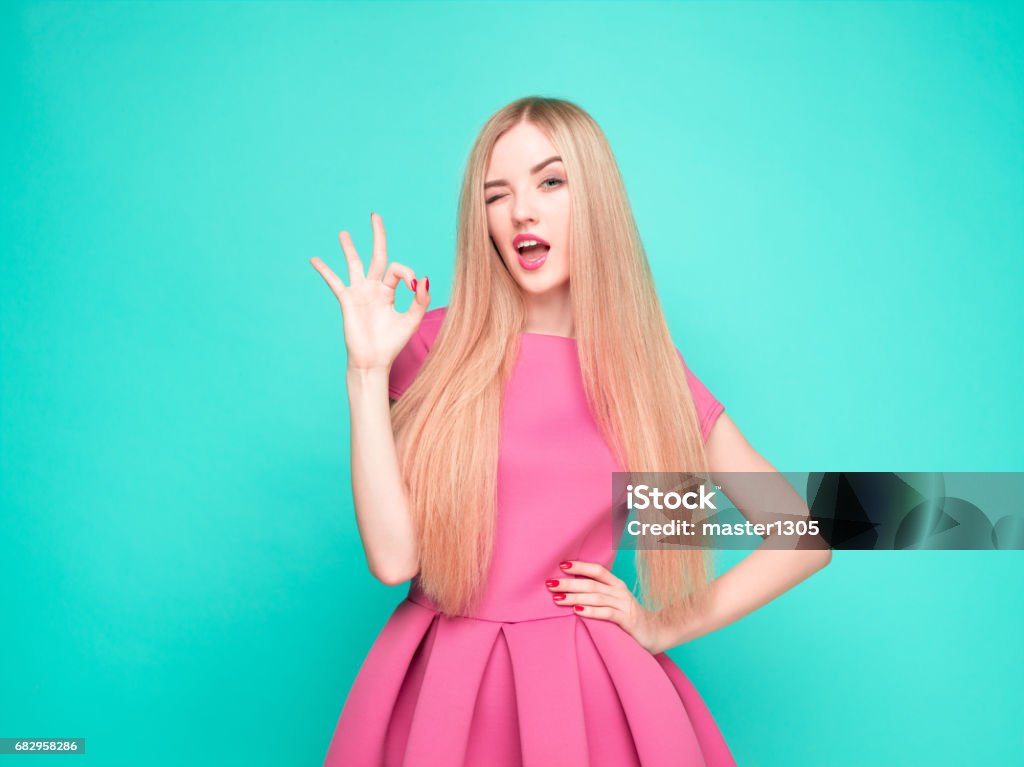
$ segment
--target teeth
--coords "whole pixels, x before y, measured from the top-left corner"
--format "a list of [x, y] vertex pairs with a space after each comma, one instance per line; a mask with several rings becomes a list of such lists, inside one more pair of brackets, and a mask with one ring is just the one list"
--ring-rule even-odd
[[525, 248], [531, 246], [541, 244], [535, 240], [523, 240], [516, 246], [519, 251], [521, 251]]

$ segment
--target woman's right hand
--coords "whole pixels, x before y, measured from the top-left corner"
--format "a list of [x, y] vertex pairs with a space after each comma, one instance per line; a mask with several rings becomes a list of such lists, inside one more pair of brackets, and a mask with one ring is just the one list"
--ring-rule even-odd
[[[341, 305], [349, 369], [388, 368], [416, 331], [430, 303], [428, 280], [416, 281], [414, 270], [397, 262], [387, 263], [386, 239], [382, 218], [374, 213], [371, 218], [374, 235], [373, 253], [366, 273], [347, 230], [339, 233], [339, 240], [346, 257], [350, 285], [346, 286], [319, 257], [313, 257], [310, 262], [328, 284]], [[402, 281], [415, 292], [414, 301], [404, 313], [395, 310], [395, 290]]]

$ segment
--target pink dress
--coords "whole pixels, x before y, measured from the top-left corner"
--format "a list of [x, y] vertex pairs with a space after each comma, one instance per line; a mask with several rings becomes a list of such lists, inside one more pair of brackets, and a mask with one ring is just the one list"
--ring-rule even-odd
[[[419, 589], [417, 577], [386, 623], [353, 682], [326, 756], [326, 767], [446, 767], [466, 764], [493, 767], [630, 767], [719, 767], [735, 764], [723, 736], [695, 687], [666, 653], [651, 654], [614, 622], [582, 616], [554, 602], [544, 580], [566, 578], [558, 564], [564, 560], [590, 560], [611, 568], [616, 552], [611, 534], [610, 472], [622, 470], [600, 435], [585, 402], [574, 338], [523, 332], [517, 366], [505, 394], [498, 473], [498, 519], [492, 564], [484, 599], [473, 616], [444, 617]], [[447, 306], [428, 311], [417, 332], [392, 364], [389, 395], [396, 400], [412, 382], [439, 331]], [[705, 440], [723, 407], [687, 367], [686, 371]]]

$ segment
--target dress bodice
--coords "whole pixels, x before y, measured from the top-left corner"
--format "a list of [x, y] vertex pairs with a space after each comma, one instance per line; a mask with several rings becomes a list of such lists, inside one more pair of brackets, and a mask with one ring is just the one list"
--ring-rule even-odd
[[[613, 538], [612, 472], [624, 471], [603, 438], [587, 406], [575, 338], [535, 333], [521, 333], [519, 355], [505, 390], [501, 421], [497, 482], [497, 517], [492, 561], [484, 594], [472, 617], [500, 621], [516, 621], [565, 615], [565, 608], [554, 603], [544, 585], [546, 579], [567, 577], [558, 564], [565, 560], [595, 561], [610, 569], [615, 558], [617, 542]], [[397, 399], [413, 380], [440, 329], [446, 306], [427, 312], [416, 335], [394, 361], [390, 376], [391, 396]], [[704, 438], [722, 406], [686, 367], [687, 376], [697, 408]], [[409, 599], [436, 610], [415, 577], [410, 584]]]

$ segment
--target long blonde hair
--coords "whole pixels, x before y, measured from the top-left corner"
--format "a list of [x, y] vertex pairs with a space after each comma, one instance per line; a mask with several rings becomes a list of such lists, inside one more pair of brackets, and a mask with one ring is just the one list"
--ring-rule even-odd
[[[530, 122], [543, 131], [558, 150], [566, 169], [571, 200], [570, 288], [579, 360], [588, 407], [623, 470], [707, 472], [706, 456], [685, 372], [658, 300], [650, 269], [612, 149], [598, 124], [581, 108], [560, 98], [526, 97], [503, 107], [485, 123], [470, 152], [459, 199], [455, 272], [447, 312], [435, 342], [416, 378], [393, 408], [392, 416], [397, 449], [419, 543], [421, 588], [445, 615], [468, 614], [482, 594], [491, 558], [495, 528], [499, 427], [504, 387], [515, 365], [526, 314], [521, 292], [490, 239], [484, 202], [485, 172], [496, 140], [519, 122]], [[706, 550], [636, 550], [641, 602], [668, 622], [677, 622], [706, 604], [710, 557]]]

